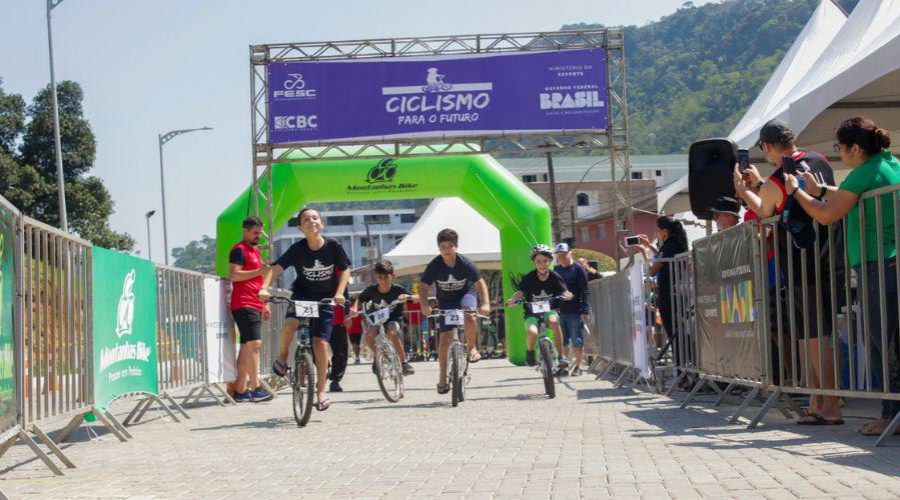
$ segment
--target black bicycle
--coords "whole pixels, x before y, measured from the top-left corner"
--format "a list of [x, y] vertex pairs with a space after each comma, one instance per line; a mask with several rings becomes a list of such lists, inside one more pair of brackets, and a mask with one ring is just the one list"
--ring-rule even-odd
[[[517, 300], [515, 304], [524, 306], [529, 312], [537, 317], [537, 323], [538, 335], [536, 341], [538, 356], [538, 363], [537, 370], [541, 372], [545, 388], [545, 392], [550, 399], [555, 398], [555, 377], [558, 367], [558, 354], [554, 343], [547, 334], [548, 329], [545, 324], [544, 319], [544, 314], [551, 311], [551, 304], [549, 300], [542, 301], [528, 302], [521, 300]], [[551, 298], [552, 300], [561, 301], [567, 299], [562, 294]]]
[[433, 314], [429, 317], [437, 319], [443, 317], [445, 326], [453, 332], [451, 343], [448, 349], [448, 356], [451, 390], [451, 404], [454, 408], [461, 402], [465, 400], [466, 387], [470, 379], [468, 371], [468, 357], [467, 348], [460, 339], [459, 330], [465, 325], [465, 314], [472, 314], [481, 320], [490, 319], [477, 313], [476, 309], [467, 309], [447, 310], [433, 309]]
[[292, 403], [295, 420], [298, 426], [303, 427], [308, 423], [311, 414], [316, 387], [316, 369], [314, 364], [309, 323], [311, 318], [317, 318], [320, 305], [334, 305], [334, 299], [327, 299], [320, 301], [296, 301], [283, 297], [274, 296], [269, 298], [267, 302], [287, 304], [289, 309], [293, 310], [300, 323], [296, 331], [297, 343], [292, 366], [288, 367], [286, 377], [292, 389]]

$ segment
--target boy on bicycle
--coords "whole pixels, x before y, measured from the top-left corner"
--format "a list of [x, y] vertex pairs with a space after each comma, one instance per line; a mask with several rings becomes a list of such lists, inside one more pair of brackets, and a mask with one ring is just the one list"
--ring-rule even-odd
[[[446, 227], [437, 234], [437, 241], [440, 254], [429, 263], [420, 279], [419, 294], [423, 316], [430, 316], [432, 308], [427, 298], [434, 283], [436, 289], [435, 293], [438, 307], [442, 310], [476, 309], [480, 298], [479, 312], [486, 317], [490, 312], [490, 301], [487, 286], [478, 269], [472, 261], [457, 252], [459, 233]], [[455, 327], [446, 325], [442, 317], [438, 323], [440, 332], [438, 345], [439, 371], [438, 394], [447, 394], [450, 390], [450, 385], [447, 381], [447, 355], [453, 337], [449, 334]], [[476, 345], [477, 331], [477, 323], [474, 314], [465, 314], [464, 327], [467, 347], [469, 352], [468, 361], [473, 364], [481, 359]], [[479, 297], [475, 295], [476, 290]]]
[[[403, 311], [402, 304], [390, 305], [395, 301], [404, 302], [408, 300], [415, 300], [419, 297], [410, 294], [406, 289], [393, 283], [394, 275], [393, 265], [388, 260], [380, 260], [374, 266], [375, 284], [368, 287], [359, 295], [356, 301], [356, 309], [364, 313], [383, 308], [391, 307], [390, 316], [384, 327], [393, 346], [402, 364], [403, 375], [411, 375], [415, 373], [414, 368], [407, 362], [402, 343], [399, 336], [403, 319]], [[377, 325], [368, 325], [365, 330], [364, 341], [374, 354], [376, 351], [375, 339], [379, 330]], [[376, 364], [377, 356], [373, 360], [372, 369], [374, 373], [378, 373]]]
[[[531, 251], [531, 258], [535, 269], [523, 276], [515, 294], [508, 301], [509, 306], [515, 305], [517, 301], [524, 299], [525, 319], [528, 334], [526, 340], [527, 349], [526, 354], [526, 365], [531, 367], [536, 365], [534, 346], [538, 333], [538, 321], [543, 317], [543, 323], [552, 330], [557, 354], [561, 354], [563, 345], [558, 313], [559, 303], [558, 297], [562, 296], [563, 300], [570, 300], [573, 296], [568, 290], [564, 280], [559, 274], [549, 269], [549, 265], [553, 258], [552, 248], [543, 244], [536, 244]], [[549, 308], [546, 312], [532, 312], [532, 303], [548, 302]], [[564, 359], [560, 358], [559, 363], [560, 371], [569, 365]]]

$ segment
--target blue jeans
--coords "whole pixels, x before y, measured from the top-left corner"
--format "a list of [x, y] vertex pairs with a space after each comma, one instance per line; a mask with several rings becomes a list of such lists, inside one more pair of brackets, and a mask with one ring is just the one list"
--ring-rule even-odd
[[[882, 346], [880, 306], [881, 299], [878, 282], [878, 261], [867, 261], [866, 275], [867, 279], [868, 319], [871, 344], [871, 358], [872, 366], [876, 367], [879, 378], [883, 377], [882, 361], [887, 353], [886, 361], [889, 369], [888, 380], [882, 383], [889, 387], [891, 393], [900, 393], [900, 360], [897, 355], [897, 350], [900, 343], [898, 336], [898, 314], [897, 305], [898, 295], [896, 275], [896, 260], [892, 258], [885, 261], [885, 301], [887, 336], [888, 346]], [[900, 401], [882, 400], [882, 418], [889, 419], [896, 415], [900, 410]], [[862, 276], [860, 266], [854, 268], [858, 276]]]
[[568, 345], [571, 340], [571, 345], [575, 348], [582, 348], [584, 344], [583, 335], [583, 323], [580, 314], [560, 314], [560, 323], [563, 335], [563, 344], [564, 346]]

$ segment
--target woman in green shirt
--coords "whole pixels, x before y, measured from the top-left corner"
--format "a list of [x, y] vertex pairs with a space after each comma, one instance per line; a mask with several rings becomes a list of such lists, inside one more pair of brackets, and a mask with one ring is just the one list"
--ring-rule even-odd
[[[836, 131], [837, 142], [834, 146], [844, 164], [853, 170], [838, 188], [818, 184], [810, 173], [804, 173], [805, 189], [798, 189], [800, 182], [793, 176], [787, 176], [787, 192], [814, 218], [821, 224], [832, 224], [847, 216], [847, 252], [850, 263], [862, 283], [863, 261], [861, 242], [865, 240], [865, 273], [868, 303], [866, 319], [872, 347], [872, 362], [879, 376], [883, 377], [881, 366], [885, 346], [893, 356], [888, 357], [891, 368], [888, 376], [890, 392], [900, 393], [900, 371], [897, 367], [896, 351], [898, 347], [897, 266], [893, 192], [864, 200], [864, 227], [860, 228], [859, 211], [859, 200], [865, 192], [900, 183], [900, 163], [888, 150], [891, 143], [889, 134], [868, 118], [856, 117], [844, 121]], [[880, 435], [900, 410], [898, 401], [883, 400], [881, 418], [860, 426], [860, 432], [866, 435]], [[880, 300], [885, 300], [887, 345], [882, 347]], [[885, 292], [883, 297], [879, 290], [879, 269], [885, 274]], [[881, 226], [877, 226], [876, 203], [881, 203], [882, 217]], [[879, 262], [879, 236], [884, 260]]]

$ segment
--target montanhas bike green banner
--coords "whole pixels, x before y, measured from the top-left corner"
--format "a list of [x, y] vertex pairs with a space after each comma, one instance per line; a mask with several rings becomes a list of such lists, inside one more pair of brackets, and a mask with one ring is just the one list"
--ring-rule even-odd
[[94, 378], [95, 405], [104, 411], [114, 399], [130, 393], [143, 393], [156, 394], [158, 386], [156, 337], [157, 319], [157, 282], [155, 266], [152, 262], [137, 258], [115, 251], [94, 247], [93, 252]]
[[14, 323], [13, 318], [15, 298], [14, 252], [15, 248], [15, 221], [14, 212], [0, 204], [0, 432], [10, 428], [16, 424], [17, 414], [15, 406], [16, 398], [14, 354]]

